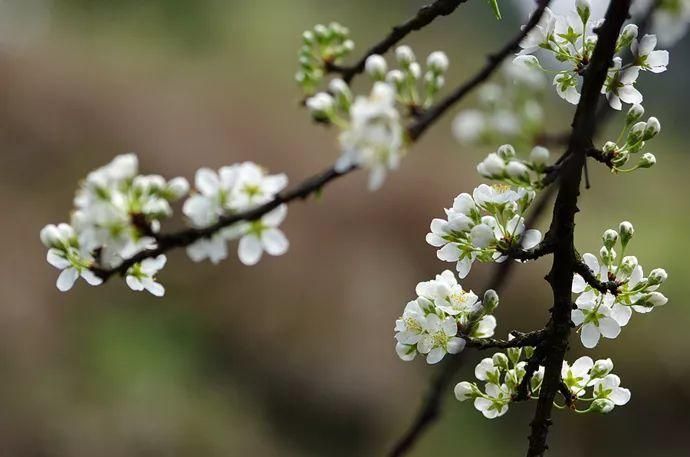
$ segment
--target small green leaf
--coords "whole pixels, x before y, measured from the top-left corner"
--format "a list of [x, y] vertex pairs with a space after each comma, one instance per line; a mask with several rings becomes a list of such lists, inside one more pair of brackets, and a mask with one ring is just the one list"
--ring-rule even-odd
[[501, 13], [498, 4], [498, 0], [487, 0], [495, 15], [498, 20], [502, 19]]

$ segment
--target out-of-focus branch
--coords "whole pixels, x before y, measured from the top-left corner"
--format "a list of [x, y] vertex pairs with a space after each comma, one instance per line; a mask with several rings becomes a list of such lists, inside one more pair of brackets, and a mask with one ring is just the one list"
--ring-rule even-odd
[[549, 4], [551, 0], [538, 0], [538, 6], [528, 22], [514, 38], [507, 43], [497, 52], [488, 56], [488, 62], [482, 69], [466, 82], [456, 88], [451, 94], [434, 105], [420, 115], [408, 128], [408, 135], [411, 140], [415, 141], [434, 123], [449, 109], [453, 106], [468, 93], [484, 82], [496, 71], [504, 60], [518, 49], [520, 44], [529, 32], [537, 26], [546, 8]]
[[354, 64], [350, 66], [342, 66], [330, 64], [326, 64], [326, 71], [333, 73], [339, 73], [341, 77], [346, 83], [350, 83], [354, 77], [364, 71], [367, 58], [375, 54], [384, 54], [408, 35], [412, 32], [420, 30], [428, 25], [433, 21], [440, 16], [447, 16], [454, 12], [460, 4], [467, 2], [469, 0], [438, 0], [430, 4], [421, 7], [414, 17], [399, 25], [394, 26], [389, 34], [380, 41], [368, 49], [360, 59]]

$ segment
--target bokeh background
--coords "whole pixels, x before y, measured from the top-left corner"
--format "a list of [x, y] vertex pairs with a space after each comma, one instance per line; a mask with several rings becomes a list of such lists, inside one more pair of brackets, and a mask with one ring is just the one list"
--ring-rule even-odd
[[[378, 193], [368, 193], [362, 172], [333, 183], [318, 202], [292, 204], [284, 227], [292, 244], [287, 256], [266, 259], [254, 268], [243, 267], [234, 256], [218, 266], [191, 263], [182, 252], [174, 252], [161, 278], [169, 291], [163, 300], [129, 291], [120, 280], [93, 289], [82, 283], [67, 295], [55, 290], [56, 271], [46, 263], [38, 232], [44, 224], [66, 219], [78, 179], [119, 153], [137, 151], [143, 172], [192, 178], [196, 168], [254, 160], [297, 181], [331, 164], [337, 155], [334, 132], [312, 124], [300, 104], [293, 78], [301, 32], [316, 23], [336, 19], [349, 26], [360, 51], [419, 8], [421, 1], [209, 0], [1, 0], [0, 5], [0, 307], [0, 456], [381, 456], [413, 418], [434, 371], [420, 360], [405, 364], [395, 357], [392, 327], [417, 284], [446, 268], [424, 241], [429, 221], [458, 194], [480, 183], [473, 166], [490, 150], [460, 146], [450, 135], [450, 115], [434, 127]], [[617, 341], [604, 340], [591, 355], [613, 358], [624, 385], [634, 392], [630, 404], [606, 416], [580, 416], [556, 411], [550, 441], [554, 456], [686, 456], [690, 426], [689, 271], [687, 240], [690, 155], [686, 146], [690, 100], [687, 83], [689, 45], [680, 43], [672, 54], [669, 73], [641, 78], [648, 112], [661, 118], [664, 134], [652, 143], [659, 165], [642, 173], [612, 177], [601, 167], [591, 166], [592, 189], [582, 193], [576, 240], [581, 251], [597, 249], [602, 231], [630, 218], [637, 230], [632, 249], [646, 268], [667, 268], [669, 305], [647, 316], [636, 315]], [[456, 403], [449, 388], [444, 394], [444, 415], [410, 455], [522, 455], [534, 404], [517, 404], [501, 419], [488, 422], [469, 404]], [[420, 56], [441, 47], [451, 56], [450, 84], [459, 82], [484, 62], [484, 55], [512, 34], [525, 15], [505, 4], [503, 22], [497, 22], [483, 1], [474, 1], [407, 40]], [[549, 264], [539, 262], [516, 268], [498, 309], [499, 337], [511, 329], [527, 330], [543, 325], [551, 296], [543, 277]], [[553, 96], [548, 99], [548, 131], [562, 131], [568, 124], [573, 109]], [[456, 381], [472, 378], [473, 366], [482, 355], [468, 350]], [[468, 283], [479, 290], [490, 269], [477, 266]], [[572, 344], [571, 360], [582, 352], [580, 344]]]

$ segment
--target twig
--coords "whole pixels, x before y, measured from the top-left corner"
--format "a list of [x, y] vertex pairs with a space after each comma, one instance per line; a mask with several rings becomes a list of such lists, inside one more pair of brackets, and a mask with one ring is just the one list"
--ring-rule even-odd
[[510, 332], [515, 337], [511, 340], [505, 340], [489, 338], [474, 338], [467, 336], [463, 336], [466, 342], [466, 347], [474, 348], [479, 350], [492, 349], [499, 349], [516, 348], [530, 346], [537, 346], [544, 339], [545, 333], [545, 329], [525, 333], [517, 332]]
[[367, 58], [375, 54], [384, 54], [408, 35], [412, 32], [420, 30], [429, 24], [438, 17], [450, 15], [459, 5], [469, 0], [437, 0], [431, 4], [426, 5], [419, 9], [415, 16], [411, 18], [404, 23], [393, 27], [391, 31], [385, 38], [368, 49], [362, 57], [354, 64], [350, 66], [327, 65], [326, 70], [332, 73], [339, 73], [344, 81], [349, 84], [356, 75], [364, 71]]
[[603, 25], [597, 30], [598, 40], [589, 65], [584, 75], [581, 98], [575, 114], [568, 150], [572, 157], [565, 163], [561, 172], [559, 189], [550, 230], [556, 241], [552, 268], [547, 277], [553, 291], [554, 301], [548, 335], [545, 341], [544, 376], [529, 438], [527, 457], [542, 457], [547, 448], [546, 444], [554, 398], [559, 389], [561, 378], [560, 374], [571, 330], [570, 317], [572, 309], [571, 288], [573, 276], [578, 261], [574, 245], [574, 225], [582, 173], [588, 150], [592, 149], [592, 139], [596, 125], [596, 112], [601, 90], [615, 52], [616, 42], [622, 25], [627, 18], [631, 0], [617, 0], [610, 3]]
[[574, 272], [580, 274], [587, 283], [595, 289], [604, 294], [608, 292], [614, 295], [617, 295], [619, 291], [620, 283], [612, 280], [606, 281], [600, 281], [588, 266], [581, 260], [577, 259], [574, 265]]
[[488, 56], [488, 62], [478, 73], [469, 80], [455, 89], [451, 94], [431, 107], [415, 120], [408, 128], [408, 135], [411, 140], [415, 141], [440, 117], [459, 100], [490, 77], [498, 68], [505, 58], [506, 58], [519, 48], [520, 44], [528, 33], [538, 24], [550, 0], [538, 0], [538, 7], [532, 15], [528, 22], [516, 36], [497, 52]]
[[509, 249], [501, 251], [504, 254], [510, 259], [519, 260], [521, 261], [536, 260], [553, 252], [555, 244], [551, 237], [547, 234], [544, 239], [535, 247], [528, 249], [524, 249], [518, 246], [511, 246]]
[[97, 266], [91, 268], [94, 273], [105, 281], [115, 274], [124, 275], [131, 266], [145, 259], [154, 257], [167, 252], [175, 248], [186, 247], [201, 239], [210, 237], [222, 229], [242, 221], [254, 221], [280, 206], [299, 199], [305, 199], [318, 192], [328, 183], [355, 170], [355, 166], [339, 172], [332, 167], [304, 181], [290, 190], [278, 194], [271, 200], [264, 204], [246, 211], [221, 217], [216, 223], [204, 228], [190, 228], [174, 233], [157, 236], [157, 248], [144, 250], [125, 260], [118, 266], [110, 269]]

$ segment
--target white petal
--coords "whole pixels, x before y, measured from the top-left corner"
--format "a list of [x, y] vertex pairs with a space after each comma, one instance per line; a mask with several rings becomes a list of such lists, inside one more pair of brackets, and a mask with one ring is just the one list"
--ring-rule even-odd
[[465, 257], [457, 261], [456, 268], [459, 278], [463, 279], [467, 276], [470, 271], [473, 261], [471, 257]]
[[632, 314], [632, 310], [631, 307], [623, 305], [619, 303], [613, 305], [611, 314], [610, 316], [621, 326], [625, 326], [629, 321]]
[[262, 245], [260, 240], [257, 236], [249, 234], [242, 237], [239, 242], [238, 251], [238, 255], [241, 262], [246, 265], [255, 265], [260, 259], [262, 255]]
[[156, 282], [149, 278], [145, 278], [143, 281], [144, 288], [148, 291], [153, 295], [157, 297], [161, 297], [164, 295], [165, 291], [164, 287], [160, 283]]
[[265, 250], [268, 254], [276, 256], [282, 255], [288, 250], [289, 242], [281, 230], [273, 228], [264, 231], [261, 236], [261, 240]]
[[576, 273], [573, 277], [572, 289], [571, 289], [573, 293], [580, 293], [584, 291], [586, 287], [587, 284], [583, 277]]
[[631, 397], [631, 394], [629, 390], [625, 388], [615, 387], [609, 397], [615, 404], [621, 406], [627, 404]]
[[209, 196], [216, 194], [219, 190], [220, 185], [219, 181], [218, 176], [213, 170], [206, 168], [201, 168], [196, 172], [195, 181], [195, 185], [198, 190], [204, 195]]
[[573, 323], [577, 326], [583, 323], [585, 318], [583, 313], [581, 310], [577, 309], [572, 311], [571, 315], [571, 319]]
[[428, 364], [435, 364], [442, 360], [446, 353], [444, 349], [439, 347], [436, 347], [431, 350], [428, 354], [426, 360]]
[[529, 249], [537, 245], [542, 239], [542, 235], [540, 231], [535, 229], [529, 229], [524, 232], [522, 236], [521, 243], [523, 248]]
[[62, 270], [67, 268], [71, 266], [71, 264], [64, 256], [60, 255], [61, 251], [52, 248], [48, 250], [46, 258], [47, 262], [54, 267]]
[[604, 317], [599, 320], [599, 329], [602, 335], [603, 336], [610, 339], [616, 338], [620, 334], [621, 328], [619, 324], [613, 319], [609, 317]]
[[126, 281], [127, 285], [133, 290], [136, 291], [140, 291], [144, 289], [144, 287], [140, 280], [136, 277], [131, 275], [126, 276]]
[[86, 269], [81, 272], [81, 276], [88, 284], [93, 286], [97, 286], [103, 283], [103, 280], [92, 272], [91, 270]]
[[583, 262], [588, 266], [595, 276], [599, 274], [599, 270], [600, 268], [598, 260], [593, 254], [589, 253], [585, 253], [582, 257]]
[[588, 323], [582, 327], [581, 332], [581, 340], [583, 345], [587, 348], [594, 348], [597, 344], [600, 338], [600, 334], [599, 330], [594, 324]]
[[454, 337], [449, 340], [447, 348], [448, 353], [452, 354], [456, 354], [462, 351], [464, 348], [466, 344], [465, 340], [461, 338], [455, 337]]
[[59, 290], [63, 292], [70, 290], [79, 276], [78, 270], [74, 268], [67, 268], [62, 271], [58, 277], [56, 285]]
[[437, 252], [437, 257], [441, 260], [449, 262], [454, 262], [458, 260], [460, 256], [460, 252], [456, 244], [450, 243], [444, 246], [439, 250]]
[[266, 225], [272, 227], [276, 227], [280, 225], [284, 220], [287, 214], [287, 205], [284, 204], [279, 206], [262, 217], [262, 222]]

